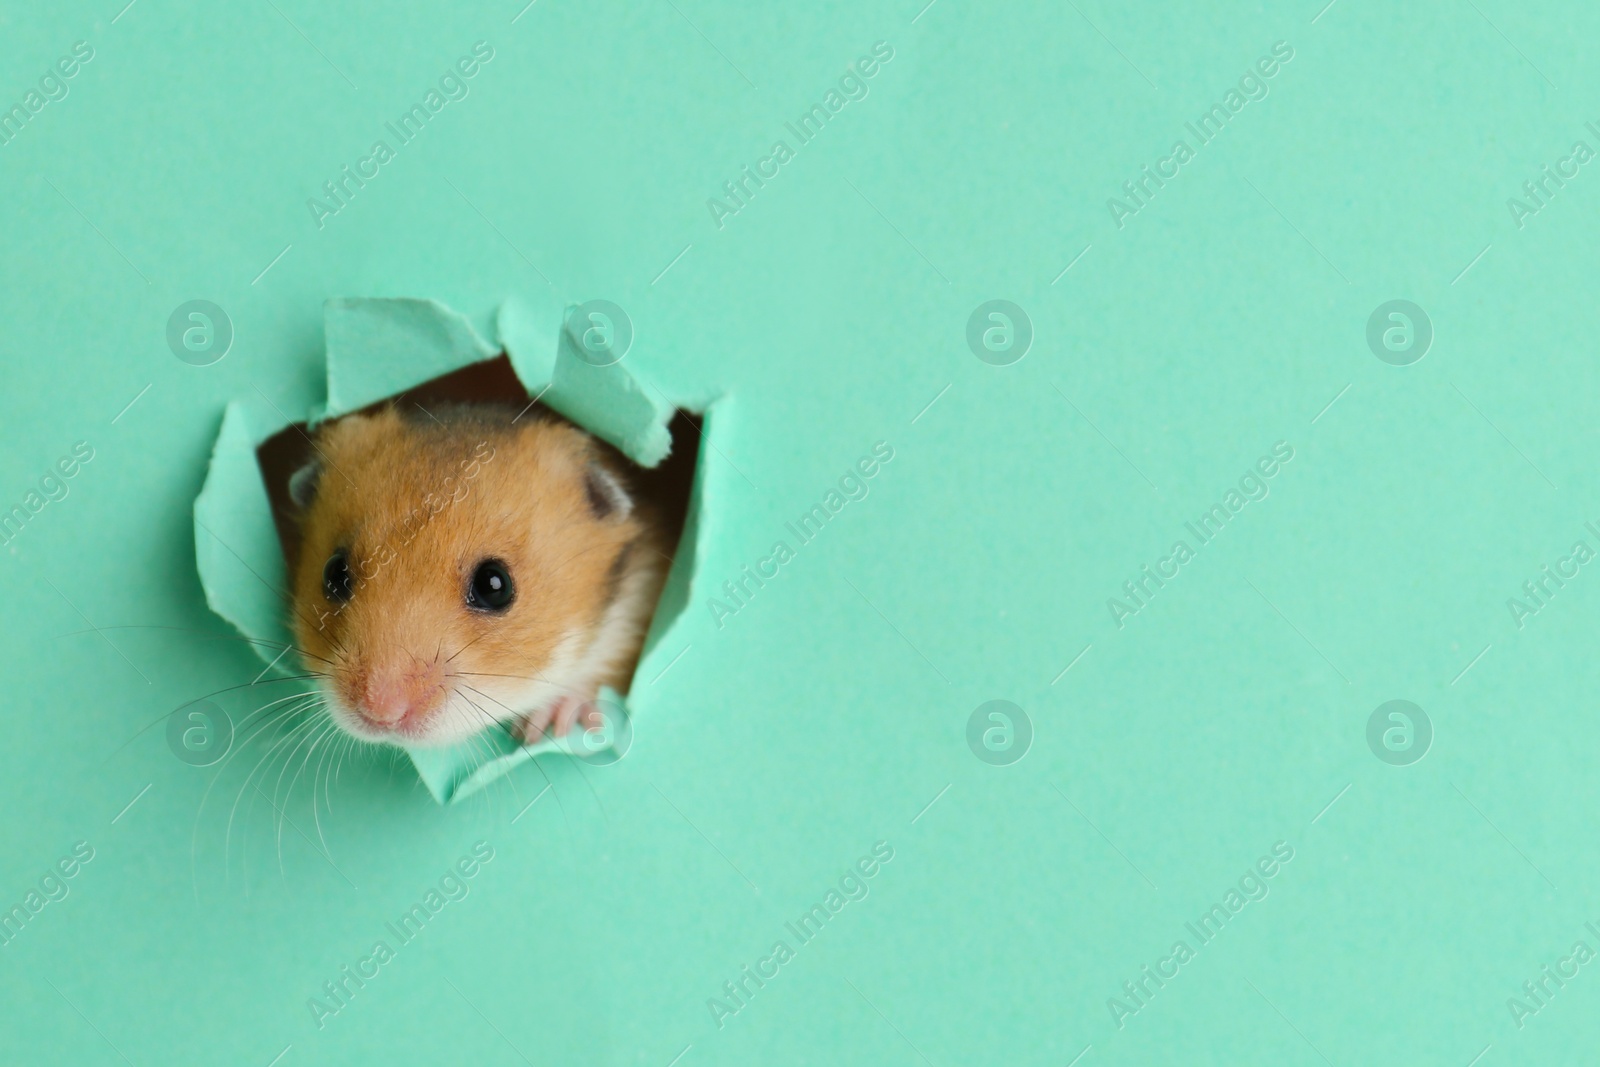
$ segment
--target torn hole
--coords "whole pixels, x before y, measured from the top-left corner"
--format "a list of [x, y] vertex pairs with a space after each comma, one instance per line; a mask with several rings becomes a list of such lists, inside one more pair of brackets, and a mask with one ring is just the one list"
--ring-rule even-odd
[[[348, 416], [372, 416], [393, 406], [418, 426], [494, 410], [497, 420], [536, 423], [565, 440], [583, 440], [581, 455], [594, 458], [587, 469], [574, 459], [572, 486], [584, 516], [598, 523], [626, 523], [635, 501], [654, 516], [651, 550], [663, 553], [666, 576], [655, 593], [641, 651], [626, 680], [615, 671], [597, 701], [603, 723], [525, 747], [505, 729], [488, 729], [458, 745], [436, 749], [401, 744], [434, 796], [443, 803], [467, 795], [533, 755], [557, 748], [594, 764], [620, 759], [632, 734], [628, 708], [613, 686], [633, 690], [641, 664], [658, 671], [660, 663], [646, 663], [688, 603], [696, 558], [703, 471], [698, 461], [706, 414], [670, 406], [660, 393], [617, 364], [597, 367], [576, 352], [568, 325], [552, 331], [550, 310], [503, 305], [488, 330], [429, 300], [342, 300], [327, 305], [328, 401], [298, 422], [274, 408], [279, 418], [259, 428], [244, 403], [230, 403], [195, 514], [197, 559], [209, 604], [250, 638], [284, 639], [286, 611], [281, 601], [301, 555], [301, 505], [322, 487], [348, 480], [338, 464], [312, 444], [320, 426]], [[494, 718], [515, 715], [503, 702]], [[327, 546], [313, 546], [320, 560]]]

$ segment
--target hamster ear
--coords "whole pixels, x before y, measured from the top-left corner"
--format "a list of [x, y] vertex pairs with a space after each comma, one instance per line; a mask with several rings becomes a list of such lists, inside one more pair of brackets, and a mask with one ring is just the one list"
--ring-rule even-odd
[[591, 461], [585, 469], [585, 492], [592, 513], [597, 520], [621, 521], [628, 518], [633, 508], [633, 501], [619, 480], [599, 463]]
[[309, 507], [315, 496], [317, 487], [322, 471], [321, 460], [313, 460], [297, 470], [289, 479], [288, 490], [290, 498], [295, 505], [303, 510]]

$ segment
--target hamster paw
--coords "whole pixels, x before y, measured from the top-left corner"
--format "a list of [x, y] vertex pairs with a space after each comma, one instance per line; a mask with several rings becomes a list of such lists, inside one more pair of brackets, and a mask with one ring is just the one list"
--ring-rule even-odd
[[567, 736], [574, 724], [581, 722], [584, 729], [596, 729], [604, 724], [596, 702], [592, 699], [585, 700], [572, 696], [563, 696], [523, 717], [518, 728], [524, 744], [535, 744], [543, 738], [547, 730], [552, 730], [555, 737]]
[[537, 708], [523, 716], [519, 721], [517, 729], [525, 745], [536, 744], [542, 739], [563, 698], [557, 700]]

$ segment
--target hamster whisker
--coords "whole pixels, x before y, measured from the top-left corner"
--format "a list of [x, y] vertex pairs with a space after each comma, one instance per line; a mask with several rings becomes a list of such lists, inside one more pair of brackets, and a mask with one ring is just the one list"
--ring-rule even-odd
[[318, 780], [325, 768], [330, 754], [336, 746], [342, 733], [338, 731], [323, 750], [312, 776], [310, 787], [310, 795], [314, 826], [325, 853], [331, 853], [327, 845], [320, 823], [318, 804]]
[[246, 689], [292, 681], [309, 681], [313, 679], [326, 679], [330, 676], [322, 672], [308, 672], [302, 674], [290, 675], [256, 681], [225, 687], [202, 695], [185, 702], [180, 707], [241, 689]]
[[170, 710], [163, 713], [141, 727], [103, 760], [101, 766], [108, 762], [151, 728], [164, 721], [175, 711], [181, 708], [225, 693], [256, 686], [291, 681], [305, 681], [315, 677], [328, 677], [322, 674], [314, 672], [309, 674], [287, 676], [248, 683], [223, 688], [187, 701]]
[[[306, 751], [305, 759], [309, 759], [310, 753], [331, 728], [336, 726], [330, 717], [318, 723], [318, 729], [306, 737], [290, 751], [275, 781], [273, 790], [269, 798], [279, 815], [277, 822], [277, 839], [281, 865], [281, 834], [283, 810], [279, 803], [279, 792], [283, 782], [284, 775], [288, 773], [289, 765], [293, 757], [309, 739], [310, 745]], [[289, 794], [292, 794], [293, 786], [299, 775], [298, 769], [295, 778], [291, 779]], [[283, 803], [287, 803], [289, 796], [285, 795]], [[300, 767], [303, 771], [304, 761]]]
[[301, 655], [323, 660], [331, 665], [331, 661], [300, 648], [293, 644], [235, 634], [224, 634], [192, 627], [182, 627], [147, 624], [122, 624], [67, 632], [56, 636], [63, 637], [112, 630], [139, 629], [172, 631], [202, 635], [201, 640], [216, 641], [235, 641], [258, 645], [281, 651], [291, 649]]
[[[246, 775], [229, 813], [228, 837], [231, 844], [232, 824], [240, 804], [248, 793], [251, 799], [247, 812], [247, 820], [252, 815], [259, 792], [256, 775], [269, 773], [279, 753], [295, 750], [303, 738], [320, 726], [319, 720], [313, 716], [307, 716], [276, 737], [271, 739], [254, 765]], [[246, 889], [248, 893], [248, 852], [243, 855], [243, 872], [246, 878]]]
[[324, 778], [324, 799], [331, 817], [333, 810], [331, 794], [331, 788], [334, 783], [341, 780], [340, 776], [345, 758], [353, 752], [357, 740], [348, 734], [342, 734], [336, 749], [336, 754], [329, 772]]
[[[258, 771], [272, 759], [280, 748], [317, 724], [316, 718], [308, 718], [295, 726], [283, 736], [272, 742], [246, 776], [238, 794], [230, 809], [225, 831], [224, 868], [227, 871], [231, 852], [231, 832], [238, 807]], [[248, 896], [248, 879], [246, 885], [246, 893]]]
[[444, 663], [448, 664], [478, 641], [490, 635], [493, 631], [486, 630], [476, 638], [469, 641], [459, 649], [452, 656], [447, 658]]
[[342, 733], [336, 749], [337, 756], [329, 774], [324, 777], [324, 798], [331, 817], [333, 813], [333, 807], [331, 797], [331, 787], [334, 781], [338, 779], [345, 758], [351, 751], [355, 740], [350, 734]]
[[[294, 788], [304, 770], [309, 763], [311, 757], [324, 743], [332, 732], [337, 731], [337, 724], [330, 718], [326, 726], [307, 751], [299, 768], [291, 780], [283, 801], [283, 806], [278, 809], [278, 817], [277, 838], [280, 869], [282, 875], [282, 852], [281, 847], [283, 823], [289, 820], [287, 809], [292, 800]], [[330, 853], [318, 822], [317, 830], [324, 854]], [[316, 820], [316, 810], [315, 797], [316, 793], [314, 772], [311, 797], [314, 820]]]
[[[281, 803], [278, 799], [278, 789], [295, 753], [310, 739], [311, 745], [303, 759], [302, 768], [310, 753], [334, 726], [331, 718], [325, 721], [311, 720], [319, 728], [307, 732], [289, 751], [285, 757], [271, 796], [267, 798], [274, 809], [275, 843], [281, 878], [286, 876], [283, 866], [281, 841], [283, 824], [288, 818], [286, 808], [292, 796], [293, 787], [299, 775], [298, 771]], [[252, 799], [252, 810], [257, 796], [267, 797], [261, 787], [264, 777], [256, 784]]]
[[561, 685], [543, 676], [538, 676], [476, 672], [456, 671], [455, 675], [465, 677], [485, 677], [527, 680], [546, 683], [570, 693], [576, 693], [581, 691], [574, 687]]
[[[538, 770], [555, 797], [562, 812], [564, 822], [570, 827], [566, 815], [564, 805], [560, 799], [559, 792], [555, 790], [553, 780], [536, 759], [528, 761]], [[511, 709], [488, 694], [469, 685], [464, 684], [463, 687], [503, 707], [513, 716], [517, 714]], [[516, 790], [514, 778], [507, 778], [511, 785], [514, 795], [516, 795]], [[476, 706], [469, 698], [462, 694], [463, 698]], [[491, 720], [498, 723], [500, 720]], [[514, 725], [511, 729], [515, 729]]]
[[[246, 564], [246, 568], [276, 597], [282, 601], [290, 610], [308, 625], [313, 625], [312, 620], [301, 611], [295, 602], [292, 593], [285, 589], [281, 589], [269, 582]], [[243, 559], [237, 556], [230, 547], [201, 523], [202, 527], [212, 534], [213, 538], [243, 563]], [[329, 634], [329, 639], [342, 655], [346, 654], [344, 648]]]
[[314, 623], [312, 619], [300, 609], [291, 596], [274, 589], [274, 594], [278, 596], [290, 610], [291, 614], [297, 617], [309, 627], [323, 633], [329, 642], [342, 657], [348, 654], [340, 641], [328, 630], [319, 624]]
[[340, 776], [345, 758], [351, 752], [353, 739], [347, 734], [340, 739], [333, 763], [328, 774], [324, 778], [324, 799], [331, 817], [333, 813], [333, 807], [331, 795], [331, 787], [337, 781], [342, 781]]
[[[460, 692], [451, 692], [450, 699], [460, 697], [464, 703], [485, 720], [486, 726], [491, 727], [502, 725], [503, 720], [497, 719], [464, 693]], [[478, 737], [475, 733], [474, 738]]]
[[[583, 770], [581, 760], [576, 760], [575, 764], [579, 774], [586, 786], [590, 790], [602, 812], [604, 818], [609, 824], [609, 814], [602, 800]], [[463, 687], [505, 708], [508, 712], [512, 710], [501, 702], [488, 694], [470, 685], [463, 683]], [[546, 782], [550, 782], [547, 774], [546, 776]], [[536, 766], [538, 761], [534, 761]]]
[[280, 753], [294, 750], [307, 735], [322, 725], [322, 721], [315, 713], [320, 697], [314, 695], [295, 708], [297, 712], [305, 713], [303, 718], [271, 740], [261, 758], [246, 776], [240, 795], [235, 802], [235, 810], [244, 793], [249, 791], [251, 780], [257, 772], [264, 769], [269, 772], [272, 763]]
[[279, 723], [311, 705], [307, 704], [300, 707], [289, 707], [267, 714], [274, 706], [296, 701], [315, 700], [321, 694], [313, 689], [275, 700], [244, 717], [235, 731], [236, 741], [231, 750], [221, 763], [202, 797], [196, 816], [202, 813], [209, 794], [234, 758], [252, 741], [268, 728]]
[[[490, 729], [498, 729], [520, 744], [520, 740], [512, 724], [495, 720], [492, 714], [479, 706], [477, 702], [462, 692], [460, 697], [492, 724]], [[474, 743], [485, 751], [485, 762], [492, 760], [498, 755], [487, 736], [488, 730], [474, 735]], [[489, 804], [492, 819], [499, 790], [486, 790], [484, 794]], [[514, 775], [503, 778], [504, 782], [510, 787], [514, 797], [519, 795], [516, 788]], [[543, 768], [539, 768], [541, 774], [547, 778]]]
[[[310, 698], [307, 708], [312, 707], [325, 699], [320, 689], [314, 688], [303, 693], [277, 699], [266, 704], [245, 716], [241, 721], [241, 725], [248, 722], [256, 716], [277, 706], [301, 697]], [[286, 709], [273, 713], [273, 717], [279, 717], [286, 713]]]
[[[473, 761], [472, 768], [469, 772], [468, 777], [477, 772], [483, 765], [485, 761], [485, 744], [481, 732], [469, 734], [468, 742]], [[477, 708], [462, 694], [452, 693], [447, 697], [446, 708], [450, 708], [452, 700], [458, 695], [462, 697], [463, 702], [482, 714], [482, 710]]]
[[[481, 731], [470, 734], [467, 740], [472, 762], [471, 767], [467, 774], [468, 778], [477, 773], [485, 763], [488, 757], [486, 753], [490, 754]], [[447, 695], [445, 707], [446, 712], [451, 710], [453, 700], [458, 696], [481, 715], [483, 710], [477, 708], [462, 694], [452, 692]]]
[[[236, 731], [236, 739], [232, 749], [223, 760], [203, 793], [201, 801], [197, 808], [191, 839], [191, 858], [192, 876], [196, 878], [198, 839], [199, 828], [205, 806], [211, 793], [234, 758], [267, 729], [290, 717], [301, 709], [289, 707], [269, 715], [264, 715], [251, 726], [250, 720], [278, 704], [318, 697], [318, 691], [314, 689], [276, 700], [245, 717]], [[198, 901], [198, 888], [196, 880], [195, 890]]]
[[342, 770], [345, 760], [368, 747], [362, 742], [350, 735], [344, 734], [341, 739], [334, 764], [330, 774], [324, 778], [324, 797], [331, 817], [333, 810], [331, 788], [334, 783], [342, 781]]
[[[462, 688], [468, 690], [489, 701], [498, 705], [506, 711], [509, 716], [515, 717], [518, 713], [506, 705], [489, 694], [466, 683], [462, 683]], [[476, 704], [463, 694], [463, 699], [466, 699], [476, 707]], [[501, 720], [490, 720], [493, 721], [503, 721]]]
[[[462, 683], [463, 687], [496, 704], [505, 709], [514, 718], [519, 714], [502, 702], [485, 692], [467, 683]], [[554, 792], [554, 786], [548, 774], [540, 767], [540, 771]], [[558, 802], [562, 809], [564, 823], [566, 820], [564, 805], [560, 805], [559, 794], [556, 794]], [[531, 761], [537, 767], [538, 761]], [[511, 729], [515, 730], [515, 725]], [[468, 672], [459, 672], [463, 674]], [[592, 792], [592, 785], [590, 787]]]
[[[245, 740], [253, 740], [270, 726], [279, 725], [293, 716], [317, 709], [324, 699], [320, 691], [315, 689], [305, 693], [297, 694], [274, 701], [245, 716], [236, 729], [236, 733], [254, 724], [258, 728]], [[293, 701], [302, 701], [297, 704], [272, 710], [274, 706], [288, 703]], [[242, 741], [228, 757], [230, 761], [243, 746]]]

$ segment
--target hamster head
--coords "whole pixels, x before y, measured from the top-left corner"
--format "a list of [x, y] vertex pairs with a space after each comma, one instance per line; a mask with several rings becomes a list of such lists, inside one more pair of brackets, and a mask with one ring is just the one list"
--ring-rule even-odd
[[615, 664], [607, 629], [615, 630], [617, 604], [650, 550], [649, 528], [608, 451], [579, 429], [553, 419], [514, 420], [512, 413], [484, 407], [406, 411], [391, 406], [375, 414], [346, 416], [317, 430], [313, 462], [295, 475], [289, 488], [300, 510], [302, 538], [293, 576], [294, 629], [309, 669], [320, 674], [323, 696], [335, 723], [357, 738], [415, 746], [448, 745], [563, 696], [590, 698]]

